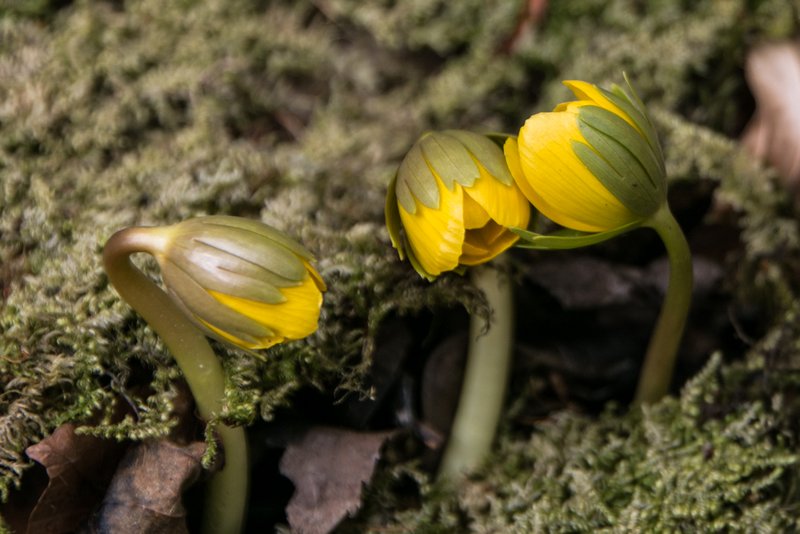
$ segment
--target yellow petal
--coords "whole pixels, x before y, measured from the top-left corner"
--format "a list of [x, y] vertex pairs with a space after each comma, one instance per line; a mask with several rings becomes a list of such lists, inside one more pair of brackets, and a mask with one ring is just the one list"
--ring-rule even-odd
[[533, 198], [537, 196], [531, 185], [525, 177], [522, 170], [519, 156], [518, 143], [516, 138], [508, 137], [503, 147], [505, 159], [514, 180], [520, 190], [527, 198], [530, 202], [537, 206], [537, 204], [533, 202]]
[[[281, 292], [287, 300], [278, 304], [270, 304], [234, 296], [214, 291], [208, 291], [217, 301], [235, 311], [264, 325], [275, 333], [275, 337], [281, 341], [285, 339], [299, 339], [307, 336], [314, 332], [317, 328], [320, 309], [322, 302], [322, 294], [318, 286], [318, 279], [309, 273], [299, 286], [280, 288]], [[276, 343], [275, 338], [264, 339], [264, 347]], [[217, 332], [224, 337], [232, 337], [222, 332]], [[249, 348], [263, 348], [259, 346]]]
[[469, 241], [473, 243], [481, 243], [484, 248], [488, 248], [504, 233], [508, 231], [505, 227], [501, 226], [493, 221], [491, 221], [486, 225], [479, 229], [469, 230], [464, 242]]
[[463, 209], [464, 217], [464, 225], [466, 229], [480, 228], [486, 225], [490, 218], [489, 214], [476, 202], [467, 194], [464, 197], [464, 205]]
[[537, 114], [528, 119], [520, 131], [518, 143], [519, 164], [522, 174], [533, 192], [526, 189], [531, 201], [544, 215], [563, 226], [583, 231], [600, 231], [612, 229], [634, 221], [637, 217], [606, 189], [578, 158], [572, 148], [572, 141], [585, 142], [578, 126], [577, 117], [572, 111]]
[[285, 341], [285, 338], [276, 336], [261, 339], [258, 343], [254, 343], [243, 340], [214, 326], [200, 318], [196, 316], [194, 317], [207, 328], [218, 335], [221, 338], [237, 346], [252, 350], [265, 349], [282, 342]]
[[537, 210], [550, 219], [557, 222], [563, 226], [574, 229], [581, 229], [587, 231], [595, 231], [592, 229], [586, 229], [585, 224], [569, 216], [569, 214], [559, 212], [554, 208], [539, 195], [525, 176], [521, 167], [517, 140], [509, 137], [504, 145], [504, 153], [511, 173], [520, 189], [531, 203], [535, 206]]
[[[476, 257], [485, 257], [489, 251], [488, 247], [478, 245], [474, 243], [468, 238], [466, 238], [462, 248], [462, 258], [466, 255]], [[469, 235], [470, 231], [466, 234]]]
[[415, 214], [410, 214], [400, 204], [399, 209], [401, 220], [414, 255], [427, 273], [434, 276], [454, 269], [458, 266], [465, 232], [463, 212], [464, 206], [462, 185], [456, 183], [453, 191], [448, 190], [437, 177], [436, 183], [439, 190], [440, 200], [439, 209], [431, 209], [418, 202]]
[[475, 265], [483, 263], [492, 259], [507, 249], [519, 239], [517, 235], [491, 220], [484, 228], [467, 231], [464, 246], [464, 252], [460, 259], [460, 263], [464, 265]]
[[527, 227], [530, 216], [530, 204], [516, 185], [506, 185], [492, 177], [482, 165], [478, 164], [480, 176], [471, 187], [464, 187], [465, 193], [485, 210], [489, 217], [503, 227]]

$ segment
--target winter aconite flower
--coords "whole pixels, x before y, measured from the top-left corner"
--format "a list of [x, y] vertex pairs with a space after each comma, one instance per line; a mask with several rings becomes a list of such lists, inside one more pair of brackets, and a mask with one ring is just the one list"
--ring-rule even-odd
[[[123, 299], [140, 314], [160, 337], [173, 356], [192, 392], [198, 412], [208, 422], [222, 415], [226, 379], [224, 369], [204, 335], [208, 335], [246, 349], [265, 348], [285, 340], [303, 338], [316, 330], [325, 285], [310, 263], [311, 256], [304, 248], [273, 228], [259, 222], [230, 216], [207, 216], [188, 220], [166, 227], [132, 227], [119, 230], [108, 239], [103, 250], [103, 264], [109, 280]], [[226, 455], [224, 465], [210, 480], [207, 487], [208, 496], [202, 521], [204, 533], [241, 532], [245, 517], [249, 474], [246, 437], [243, 428], [218, 422], [214, 428]], [[165, 291], [131, 263], [131, 255], [146, 252], [155, 257], [161, 269]]]
[[526, 121], [517, 139], [509, 138], [504, 148], [508, 164], [521, 190], [539, 211], [562, 226], [576, 230], [590, 232], [604, 232], [643, 221], [654, 214], [666, 201], [665, 171], [662, 153], [653, 127], [640, 100], [631, 89], [629, 94], [618, 86], [609, 91], [583, 81], [568, 81], [564, 84], [571, 89], [578, 100], [559, 104], [553, 112], [535, 114]]
[[[501, 254], [520, 238], [509, 228], [526, 228], [530, 217], [530, 204], [515, 184], [499, 146], [488, 137], [459, 130], [426, 133], [415, 143], [402, 162], [387, 192], [385, 215], [389, 234], [402, 259], [405, 255], [420, 275], [431, 281], [444, 272], [485, 263]], [[487, 265], [469, 269], [472, 286], [482, 293], [493, 314], [490, 326], [476, 313], [470, 319], [470, 340], [461, 392], [446, 450], [440, 466], [440, 478], [456, 478], [478, 466], [488, 456], [502, 412], [512, 353], [513, 291], [508, 279], [500, 270]]]
[[310, 262], [312, 258], [307, 250], [280, 232], [258, 221], [226, 216], [209, 216], [187, 220], [168, 227], [147, 229], [160, 237], [157, 248], [151, 251], [158, 261], [166, 289], [173, 299], [196, 324], [210, 336], [247, 349], [262, 349], [284, 341], [303, 338], [316, 331], [325, 284]]
[[616, 86], [609, 91], [583, 81], [567, 81], [566, 85], [573, 91], [578, 100], [559, 104], [553, 112], [533, 114], [520, 130], [517, 139], [509, 138], [503, 146], [508, 164], [520, 188], [538, 210], [553, 221], [569, 229], [546, 235], [515, 228], [522, 240], [521, 247], [541, 249], [566, 249], [592, 245], [639, 227], [649, 227], [656, 231], [664, 243], [669, 257], [670, 275], [664, 303], [646, 353], [635, 398], [636, 403], [647, 403], [656, 401], [667, 394], [691, 302], [693, 277], [690, 249], [680, 226], [669, 209], [664, 159], [655, 131], [642, 102], [628, 82], [628, 91]]
[[[406, 254], [419, 274], [431, 280], [444, 272], [489, 261], [511, 246], [518, 238], [508, 227], [527, 227], [531, 207], [514, 182], [499, 147], [486, 136], [459, 130], [448, 130], [424, 134], [407, 154], [389, 188], [386, 201], [386, 221], [393, 244], [403, 258]], [[401, 225], [406, 235], [401, 236]]]

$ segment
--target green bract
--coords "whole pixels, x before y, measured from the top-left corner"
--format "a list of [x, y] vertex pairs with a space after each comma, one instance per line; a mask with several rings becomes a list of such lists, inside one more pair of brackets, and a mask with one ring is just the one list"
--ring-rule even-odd
[[436, 180], [437, 176], [451, 192], [454, 188], [454, 182], [470, 188], [481, 174], [475, 161], [480, 162], [493, 177], [505, 185], [513, 185], [513, 179], [504, 160], [503, 155], [495, 143], [485, 136], [462, 130], [447, 130], [440, 132], [429, 132], [423, 135], [407, 154], [398, 170], [395, 186], [397, 200], [408, 213], [416, 214], [415, 199], [427, 207], [433, 209], [439, 209], [440, 197]]

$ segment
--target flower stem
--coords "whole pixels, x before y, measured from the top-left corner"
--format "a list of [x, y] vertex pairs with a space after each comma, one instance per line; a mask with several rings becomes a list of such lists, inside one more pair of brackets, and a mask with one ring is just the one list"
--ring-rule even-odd
[[501, 414], [511, 365], [513, 326], [513, 301], [510, 281], [497, 267], [479, 266], [470, 269], [473, 285], [482, 291], [492, 312], [492, 319], [487, 331], [484, 320], [473, 314], [470, 323], [470, 340], [465, 371], [460, 398], [450, 435], [439, 472], [440, 479], [453, 480], [464, 474], [477, 468], [489, 454]]
[[663, 397], [668, 391], [691, 302], [693, 279], [691, 253], [685, 237], [677, 222], [665, 203], [645, 225], [654, 229], [663, 241], [668, 253], [670, 272], [666, 296], [647, 350], [634, 401], [635, 405], [655, 402]]
[[[138, 312], [161, 338], [177, 362], [192, 392], [199, 414], [207, 421], [220, 413], [224, 389], [225, 375], [221, 364], [204, 336], [172, 301], [169, 296], [135, 267], [130, 260], [130, 255], [137, 252], [153, 252], [153, 239], [160, 239], [155, 228], [128, 228], [115, 233], [107, 242], [103, 252], [104, 266], [110, 280], [122, 298]], [[209, 482], [203, 529], [208, 533], [235, 534], [241, 531], [246, 507], [248, 487], [248, 468], [246, 436], [243, 429], [220, 424], [217, 428], [225, 454], [225, 465]]]

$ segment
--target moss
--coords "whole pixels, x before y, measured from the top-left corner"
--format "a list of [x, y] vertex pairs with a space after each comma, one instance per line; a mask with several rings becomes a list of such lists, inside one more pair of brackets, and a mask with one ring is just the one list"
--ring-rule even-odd
[[[320, 269], [330, 288], [323, 313], [323, 328], [311, 339], [275, 348], [262, 363], [245, 354], [221, 349], [230, 375], [224, 418], [241, 424], [267, 418], [299, 388], [308, 386], [345, 392], [359, 388], [359, 375], [368, 367], [372, 337], [383, 316], [395, 310], [405, 314], [429, 306], [459, 302], [474, 308], [479, 297], [456, 277], [429, 286], [414, 278], [391, 252], [381, 219], [384, 185], [409, 141], [428, 125], [437, 108], [422, 96], [440, 80], [392, 49], [376, 49], [362, 30], [346, 37], [309, 3], [206, 2], [189, 10], [152, 1], [127, 4], [80, 2], [67, 6], [42, 7], [47, 24], [23, 17], [3, 16], [0, 26], [6, 51], [0, 62], [2, 93], [0, 257], [3, 293], [0, 375], [6, 393], [0, 403], [0, 492], [4, 498], [28, 463], [21, 451], [66, 420], [100, 420], [86, 432], [123, 439], [165, 435], [174, 423], [169, 415], [176, 369], [162, 345], [109, 287], [98, 260], [103, 241], [116, 229], [133, 224], [161, 224], [210, 212], [259, 217], [300, 239], [318, 255]], [[152, 374], [149, 391], [130, 391], [131, 374], [143, 364]], [[485, 33], [495, 21], [480, 22], [481, 4], [475, 1], [463, 14]], [[500, 81], [499, 70], [492, 83], [470, 89], [470, 101], [479, 100]], [[119, 420], [119, 407], [132, 403], [133, 413]], [[142, 258], [142, 268], [157, 278], [154, 263]], [[487, 53], [474, 54], [485, 64]]]
[[[800, 460], [785, 397], [779, 389], [769, 394], [755, 393], [760, 387], [752, 382], [753, 374], [766, 372], [762, 366], [735, 364], [723, 367], [719, 353], [712, 358], [704, 370], [685, 386], [680, 398], [669, 398], [656, 405], [625, 413], [611, 405], [598, 419], [567, 411], [553, 414], [528, 437], [507, 433], [483, 472], [460, 484], [455, 494], [431, 486], [423, 476], [418, 482], [425, 504], [387, 519], [378, 512], [369, 512], [361, 526], [375, 533], [395, 528], [416, 532], [467, 530], [475, 532], [681, 532], [686, 531], [785, 532], [797, 529], [795, 481]], [[386, 487], [378, 484], [371, 498], [382, 502], [382, 509], [399, 507], [380, 492]], [[731, 400], [730, 392], [745, 389], [751, 398]], [[398, 480], [397, 467], [383, 480]]]

